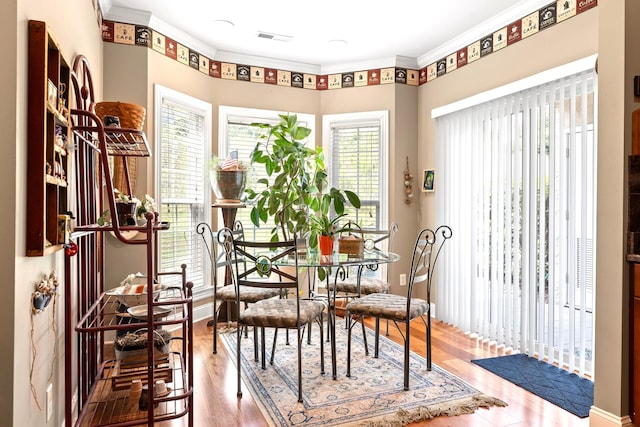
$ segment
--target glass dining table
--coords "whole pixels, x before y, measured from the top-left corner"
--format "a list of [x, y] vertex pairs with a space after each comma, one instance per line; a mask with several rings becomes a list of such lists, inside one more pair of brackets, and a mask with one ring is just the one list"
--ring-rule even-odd
[[[376, 249], [365, 249], [361, 255], [356, 255], [341, 253], [335, 253], [331, 255], [321, 255], [316, 251], [308, 249], [306, 253], [298, 255], [298, 268], [310, 268], [308, 279], [310, 297], [327, 298], [329, 314], [328, 318], [329, 334], [331, 347], [332, 373], [333, 379], [337, 379], [336, 344], [335, 336], [336, 320], [336, 301], [337, 295], [335, 283], [346, 278], [349, 271], [355, 270], [355, 276], [358, 289], [362, 275], [367, 270], [377, 270], [380, 265], [393, 263], [400, 260], [400, 255]], [[320, 268], [324, 269], [327, 294], [319, 294], [315, 286], [314, 274]], [[290, 259], [283, 259], [281, 265], [293, 265], [294, 261]], [[330, 285], [333, 280], [333, 286]]]

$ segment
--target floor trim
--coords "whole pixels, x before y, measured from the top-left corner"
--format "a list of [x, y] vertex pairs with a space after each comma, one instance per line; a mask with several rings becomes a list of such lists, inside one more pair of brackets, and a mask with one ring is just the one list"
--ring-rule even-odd
[[633, 427], [634, 425], [631, 420], [630, 416], [626, 415], [622, 417], [617, 416], [607, 412], [592, 405], [589, 417], [590, 421], [589, 423], [590, 427]]

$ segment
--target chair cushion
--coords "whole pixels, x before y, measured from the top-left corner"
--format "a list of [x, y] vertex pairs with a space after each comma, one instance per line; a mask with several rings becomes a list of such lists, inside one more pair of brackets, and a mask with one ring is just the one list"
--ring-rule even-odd
[[[388, 282], [379, 279], [371, 278], [361, 278], [360, 289], [360, 295], [368, 295], [374, 293], [388, 293], [390, 286]], [[335, 285], [338, 292], [357, 294], [357, 279], [352, 277], [336, 282]], [[329, 283], [329, 287], [332, 291], [335, 283]]]
[[[240, 296], [240, 301], [247, 303], [254, 303], [261, 300], [277, 296], [280, 294], [280, 289], [273, 289], [244, 286], [239, 286]], [[218, 288], [216, 292], [216, 299], [223, 301], [236, 301], [235, 286], [229, 285]]]
[[352, 314], [366, 316], [378, 317], [391, 320], [402, 321], [411, 320], [424, 314], [429, 312], [429, 306], [427, 301], [416, 298], [412, 298], [408, 318], [407, 317], [407, 308], [406, 297], [392, 294], [377, 293], [361, 297], [352, 301], [346, 306], [346, 310]]
[[[259, 301], [240, 312], [240, 323], [246, 325], [262, 327], [293, 328], [297, 328], [296, 299], [269, 299]], [[310, 322], [321, 315], [325, 308], [325, 304], [321, 301], [307, 300], [300, 300], [300, 325], [305, 324]]]

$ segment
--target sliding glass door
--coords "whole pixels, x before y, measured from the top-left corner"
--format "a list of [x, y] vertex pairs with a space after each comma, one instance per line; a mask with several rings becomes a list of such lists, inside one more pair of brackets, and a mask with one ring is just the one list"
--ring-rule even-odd
[[583, 373], [592, 373], [594, 294], [593, 290], [595, 241], [596, 183], [596, 76], [592, 70], [576, 74], [437, 118], [438, 222], [451, 225], [455, 236], [440, 267], [437, 289], [437, 317], [483, 338], [542, 359], [547, 359]]

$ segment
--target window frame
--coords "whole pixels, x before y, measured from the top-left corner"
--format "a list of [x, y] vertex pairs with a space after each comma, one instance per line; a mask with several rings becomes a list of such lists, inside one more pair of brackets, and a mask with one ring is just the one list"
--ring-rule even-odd
[[[284, 111], [220, 105], [218, 115], [219, 119], [217, 153], [212, 154], [222, 157], [226, 157], [228, 150], [228, 130], [227, 125], [231, 118], [237, 121], [251, 123], [266, 121], [272, 121], [279, 122], [280, 119], [279, 114], [288, 114]], [[316, 141], [315, 124], [316, 116], [312, 114], [293, 112], [289, 113], [298, 115], [298, 122], [311, 130], [306, 143], [313, 149], [316, 145]], [[248, 235], [257, 228], [250, 222], [243, 221], [242, 225], [246, 234]], [[218, 211], [215, 215], [218, 228], [222, 227], [223, 221], [221, 209], [215, 209]], [[265, 224], [261, 224], [261, 228], [267, 229]], [[250, 205], [243, 209], [251, 210]], [[248, 181], [252, 180], [251, 173]], [[250, 183], [249, 181], [246, 186], [249, 187]]]
[[[155, 152], [154, 167], [154, 192], [159, 210], [163, 203], [160, 185], [161, 181], [161, 158], [160, 153], [162, 129], [162, 120], [160, 119], [165, 99], [180, 105], [204, 117], [203, 124], [203, 175], [200, 180], [203, 190], [203, 222], [211, 223], [211, 192], [209, 180], [209, 167], [208, 163], [211, 156], [211, 145], [213, 131], [212, 126], [212, 104], [202, 100], [158, 84], [154, 84], [154, 148]], [[203, 251], [203, 258], [201, 262], [203, 266], [202, 275], [203, 279], [202, 284], [194, 283], [193, 292], [194, 302], [212, 296], [213, 288], [209, 280], [211, 276], [209, 259], [205, 256], [207, 251]], [[161, 263], [162, 255], [158, 247], [158, 270]], [[187, 265], [187, 281], [190, 274], [189, 265]], [[196, 234], [195, 228], [191, 231]]]
[[[338, 125], [342, 126], [347, 125], [359, 126], [365, 123], [376, 122], [380, 123], [380, 144], [379, 175], [380, 186], [378, 194], [380, 210], [379, 229], [386, 229], [390, 228], [389, 213], [389, 116], [389, 110], [379, 110], [350, 113], [329, 114], [322, 116], [322, 128], [323, 150], [327, 164], [327, 169], [331, 171], [333, 166], [330, 162], [333, 157], [332, 134], [331, 130], [333, 126]], [[333, 185], [330, 172], [329, 180], [329, 185]]]

